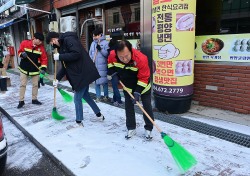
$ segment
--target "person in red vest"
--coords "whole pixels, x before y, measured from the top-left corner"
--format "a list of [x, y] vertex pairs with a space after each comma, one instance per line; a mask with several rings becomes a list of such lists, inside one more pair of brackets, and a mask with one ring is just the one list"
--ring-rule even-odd
[[[25, 40], [21, 42], [20, 47], [18, 51], [18, 55], [19, 55], [21, 59], [20, 64], [18, 68], [20, 71], [20, 92], [19, 103], [17, 107], [17, 108], [21, 108], [25, 105], [24, 99], [28, 77], [32, 77], [32, 104], [39, 105], [43, 104], [37, 99], [38, 91], [38, 84], [39, 80], [40, 70], [42, 75], [45, 75], [48, 61], [45, 49], [43, 45], [44, 37], [42, 33], [38, 32], [34, 34], [34, 38], [31, 40]], [[33, 63], [30, 61], [31, 59]]]
[[[148, 58], [142, 53], [136, 49], [132, 48], [132, 44], [128, 41], [124, 40], [125, 41], [119, 41], [115, 49], [111, 51], [108, 60], [108, 77], [115, 75], [117, 75], [121, 81], [126, 87], [134, 96], [134, 99], [131, 99], [130, 95], [124, 90], [125, 101], [126, 123], [127, 128], [128, 132], [125, 138], [128, 139], [136, 134], [136, 122], [135, 115], [134, 104], [141, 99], [144, 108], [146, 112], [150, 115], [152, 119], [154, 119], [153, 114], [151, 102], [151, 92], [150, 73], [150, 69], [148, 63]], [[144, 113], [143, 115], [145, 123], [145, 136], [148, 140], [152, 139], [151, 132], [153, 128], [153, 125]]]

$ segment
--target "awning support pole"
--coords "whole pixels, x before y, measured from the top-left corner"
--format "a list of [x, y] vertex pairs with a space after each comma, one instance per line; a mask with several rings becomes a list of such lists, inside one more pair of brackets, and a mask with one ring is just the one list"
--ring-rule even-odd
[[15, 6], [28, 9], [41, 12], [49, 14], [51, 14], [51, 12], [41, 10], [29, 7], [27, 7], [19, 5], [15, 5]]

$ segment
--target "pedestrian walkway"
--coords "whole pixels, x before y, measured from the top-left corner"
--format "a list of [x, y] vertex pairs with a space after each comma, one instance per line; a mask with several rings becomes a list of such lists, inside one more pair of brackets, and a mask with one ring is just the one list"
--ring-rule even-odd
[[[245, 126], [250, 126], [250, 116], [229, 111], [208, 107], [201, 106], [192, 104], [191, 109], [186, 113], [180, 115], [166, 114], [159, 112], [155, 112], [155, 118], [163, 121], [189, 129], [205, 134], [208, 134], [225, 140], [239, 144], [245, 146], [250, 147], [250, 131], [245, 128]], [[72, 92], [71, 87], [68, 81], [63, 81], [65, 82], [61, 82], [61, 88], [68, 91]], [[90, 86], [90, 93], [93, 99], [95, 99], [95, 86], [93, 82]], [[15, 73], [14, 74], [18, 75], [19, 73], [17, 69], [14, 69], [9, 72]], [[113, 93], [111, 87], [109, 87], [109, 97], [112, 97]], [[136, 106], [136, 112], [142, 115], [142, 111]], [[121, 90], [120, 92], [123, 102], [124, 98], [123, 91]], [[46, 84], [52, 85], [51, 81], [45, 80]], [[53, 75], [48, 75], [49, 79], [53, 81]], [[105, 102], [106, 104], [113, 105], [113, 103], [109, 102]], [[120, 106], [120, 107], [124, 109], [124, 106]], [[201, 128], [197, 128], [198, 125]], [[228, 122], [226, 124], [223, 122]]]
[[191, 108], [188, 113], [182, 115], [190, 115], [198, 118], [202, 116], [203, 118], [223, 120], [234, 123], [244, 125], [250, 126], [250, 115], [240, 114], [235, 112], [224, 110], [208, 107], [201, 106], [193, 104]]
[[[27, 86], [24, 109], [16, 109], [18, 103], [19, 75], [9, 73], [12, 85], [5, 94], [0, 94], [0, 106], [5, 114], [44, 152], [57, 162], [69, 175], [90, 176], [108, 175], [111, 176], [123, 176], [127, 175], [136, 176], [138, 175], [151, 176], [179, 175], [179, 171], [172, 158], [167, 148], [156, 129], [153, 130], [153, 139], [150, 143], [143, 138], [143, 122], [140, 111], [137, 107], [137, 135], [132, 140], [125, 140], [126, 129], [125, 124], [125, 113], [123, 108], [118, 108], [111, 105], [111, 103], [97, 103], [107, 119], [102, 123], [91, 122], [91, 118], [96, 116], [87, 105], [83, 103], [84, 109], [84, 127], [75, 129], [67, 130], [67, 126], [74, 123], [75, 118], [74, 103], [68, 104], [64, 103], [58, 92], [57, 97], [57, 111], [67, 119], [58, 122], [50, 117], [53, 106], [53, 87], [49, 85], [40, 88], [39, 91], [38, 99], [44, 103], [42, 106], [31, 105], [31, 83]], [[221, 129], [215, 133], [232, 132], [238, 135], [243, 136], [248, 140], [250, 133], [250, 127], [239, 124], [230, 124], [224, 120], [221, 126], [212, 125], [214, 118], [205, 115], [194, 113], [189, 113], [195, 108], [191, 108], [190, 112], [182, 115], [168, 115], [158, 112], [154, 112], [157, 118], [156, 123], [175, 140], [185, 147], [189, 151], [196, 156], [198, 163], [195, 167], [188, 171], [185, 175], [194, 175], [198, 173], [201, 175], [213, 175], [235, 173], [239, 175], [250, 175], [248, 168], [248, 158], [250, 158], [249, 148], [243, 146], [248, 145], [247, 141], [243, 144], [239, 145], [221, 140], [206, 132], [212, 132]], [[245, 133], [238, 131], [238, 127], [244, 128]], [[67, 90], [67, 83], [63, 83], [63, 89]], [[244, 115], [237, 114], [242, 118]], [[94, 91], [91, 87], [90, 91]], [[206, 131], [207, 126], [209, 130]]]

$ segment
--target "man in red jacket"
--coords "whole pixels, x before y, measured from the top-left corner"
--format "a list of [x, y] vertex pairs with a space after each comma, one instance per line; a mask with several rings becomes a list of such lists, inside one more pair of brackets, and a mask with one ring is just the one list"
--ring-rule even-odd
[[[116, 49], [111, 52], [108, 58], [108, 79], [111, 79], [112, 75], [116, 75], [117, 74], [119, 78], [130, 92], [134, 94], [135, 99], [131, 99], [130, 95], [124, 90], [125, 100], [126, 124], [128, 131], [127, 135], [125, 137], [127, 140], [136, 134], [136, 122], [135, 117], [134, 104], [141, 98], [143, 106], [146, 112], [150, 115], [152, 119], [154, 119], [153, 114], [151, 102], [151, 94], [150, 73], [150, 69], [148, 63], [148, 58], [138, 50], [132, 48], [132, 44], [126, 40], [124, 41], [120, 41], [117, 45]], [[145, 123], [145, 136], [148, 140], [152, 139], [151, 132], [153, 128], [153, 125], [147, 117], [143, 114], [144, 119]]]
[[[18, 68], [20, 71], [20, 92], [19, 103], [17, 107], [18, 108], [22, 108], [24, 105], [24, 96], [25, 94], [28, 77], [31, 76], [32, 80], [32, 104], [40, 105], [42, 104], [41, 102], [37, 100], [38, 90], [38, 85], [40, 70], [36, 67], [39, 67], [41, 71], [41, 74], [45, 74], [47, 66], [48, 61], [45, 49], [43, 45], [44, 37], [42, 33], [41, 33], [36, 32], [34, 36], [33, 40], [25, 40], [21, 42], [20, 47], [18, 51], [18, 55], [20, 56], [21, 60], [20, 64]], [[30, 58], [33, 62], [33, 63], [29, 60]]]

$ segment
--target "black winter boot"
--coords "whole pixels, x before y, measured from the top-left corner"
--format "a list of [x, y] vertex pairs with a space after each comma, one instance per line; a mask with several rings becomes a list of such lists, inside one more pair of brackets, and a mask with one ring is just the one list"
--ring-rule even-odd
[[25, 104], [24, 101], [19, 101], [19, 103], [17, 107], [18, 109], [22, 108]]
[[32, 100], [32, 104], [41, 105], [43, 104], [39, 101], [37, 100], [36, 100]]

